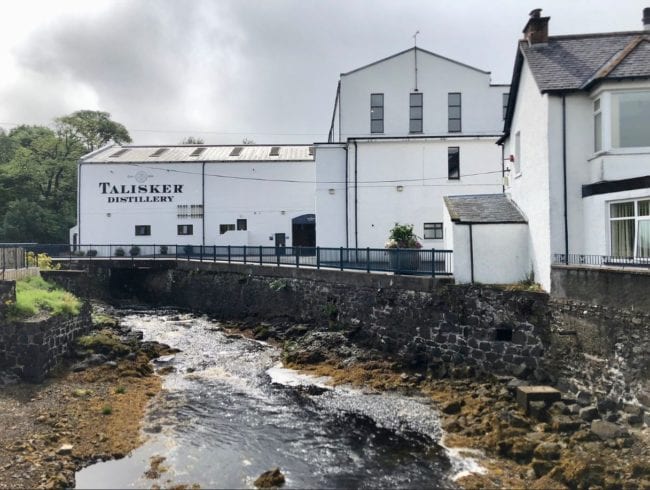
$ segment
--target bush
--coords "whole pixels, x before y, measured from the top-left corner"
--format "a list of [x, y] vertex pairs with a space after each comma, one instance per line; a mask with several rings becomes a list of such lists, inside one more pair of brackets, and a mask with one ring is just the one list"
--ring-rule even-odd
[[115, 248], [114, 255], [117, 257], [123, 257], [125, 256], [125, 252], [123, 248], [119, 247], [116, 250]]
[[139, 255], [141, 250], [139, 246], [132, 246], [129, 251], [130, 256], [134, 257]]
[[96, 257], [98, 253], [98, 251], [94, 249], [89, 249], [87, 252], [87, 256], [90, 257]]
[[44, 253], [40, 253], [36, 254], [31, 251], [27, 253], [27, 265], [30, 267], [34, 267], [38, 266], [42, 270], [59, 270], [61, 266], [60, 264], [53, 264], [52, 258], [48, 254]]
[[102, 409], [102, 414], [105, 415], [111, 415], [112, 413], [112, 407], [109, 405], [105, 405]]
[[419, 241], [413, 231], [414, 226], [406, 224], [401, 225], [397, 222], [394, 227], [390, 231], [389, 240], [385, 243], [385, 248], [414, 248], [418, 249], [423, 247]]
[[160, 254], [163, 255], [167, 255], [168, 253], [168, 247], [169, 246], [164, 245], [160, 246]]

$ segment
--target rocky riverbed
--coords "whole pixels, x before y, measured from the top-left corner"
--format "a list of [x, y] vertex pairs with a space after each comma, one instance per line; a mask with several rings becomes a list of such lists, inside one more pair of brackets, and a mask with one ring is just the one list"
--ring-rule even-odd
[[470, 474], [457, 481], [466, 488], [607, 488], [650, 488], [650, 430], [643, 421], [647, 416], [640, 407], [596, 400], [589, 393], [563, 394], [561, 400], [547, 406], [538, 404], [526, 413], [517, 403], [515, 397], [517, 387], [536, 383], [524, 379], [492, 376], [486, 373], [478, 373], [468, 366], [431, 365], [426, 372], [410, 372], [381, 353], [360, 347], [351, 340], [351, 333], [344, 331], [315, 330], [301, 325], [243, 323], [236, 328], [256, 338], [278, 343], [283, 346], [283, 360], [286, 366], [320, 376], [330, 376], [333, 384], [349, 384], [383, 390], [396, 390], [408, 393], [426, 394], [438, 404], [443, 419], [442, 426], [446, 433], [443, 442], [446, 446], [477, 455], [487, 472]]
[[0, 488], [74, 488], [74, 475], [77, 470], [95, 461], [123, 457], [141, 443], [140, 423], [148, 402], [159, 393], [161, 386], [160, 378], [155, 375], [149, 361], [156, 357], [175, 352], [167, 346], [153, 342], [142, 342], [140, 333], [120, 328], [117, 322], [105, 315], [100, 314], [95, 317], [99, 329], [90, 335], [79, 339], [76, 350], [44, 383], [27, 385], [8, 373], [0, 374], [0, 484]]

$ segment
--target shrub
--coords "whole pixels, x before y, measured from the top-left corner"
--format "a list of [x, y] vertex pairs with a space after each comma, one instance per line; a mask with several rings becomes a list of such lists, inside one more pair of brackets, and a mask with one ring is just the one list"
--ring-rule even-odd
[[406, 224], [401, 225], [397, 222], [394, 227], [390, 230], [389, 239], [385, 244], [385, 248], [414, 248], [418, 249], [423, 247], [419, 241], [413, 231], [414, 226]]
[[34, 267], [38, 266], [42, 270], [59, 270], [61, 266], [60, 264], [53, 264], [52, 258], [48, 254], [44, 253], [35, 253], [31, 251], [27, 253], [27, 265], [30, 267]]
[[105, 405], [102, 409], [102, 414], [105, 415], [111, 415], [112, 413], [112, 407], [109, 405]]
[[141, 250], [139, 246], [132, 246], [129, 251], [130, 256], [134, 257], [139, 255]]
[[124, 394], [126, 392], [126, 388], [123, 386], [119, 386], [115, 389], [115, 393], [118, 394]]
[[115, 248], [114, 255], [117, 257], [123, 257], [125, 256], [125, 252], [123, 248], [119, 247], [116, 250]]
[[89, 249], [87, 252], [87, 256], [90, 257], [96, 257], [98, 253], [98, 251], [94, 249]]
[[168, 246], [164, 245], [160, 246], [160, 253], [161, 255], [165, 255], [168, 254]]

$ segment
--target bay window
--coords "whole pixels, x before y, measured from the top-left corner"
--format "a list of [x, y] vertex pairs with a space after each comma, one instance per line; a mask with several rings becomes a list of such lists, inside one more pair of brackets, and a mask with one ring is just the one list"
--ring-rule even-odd
[[637, 92], [629, 92], [613, 93], [611, 102], [612, 148], [650, 147], [650, 91], [639, 91]]
[[644, 199], [613, 203], [610, 204], [610, 231], [611, 235], [610, 246], [612, 256], [621, 257], [650, 258], [650, 197]]

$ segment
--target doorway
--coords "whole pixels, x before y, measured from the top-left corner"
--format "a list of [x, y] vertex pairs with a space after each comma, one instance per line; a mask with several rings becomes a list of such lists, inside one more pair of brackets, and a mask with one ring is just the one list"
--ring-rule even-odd
[[316, 243], [315, 214], [306, 214], [292, 219], [292, 245], [295, 247], [315, 247]]

